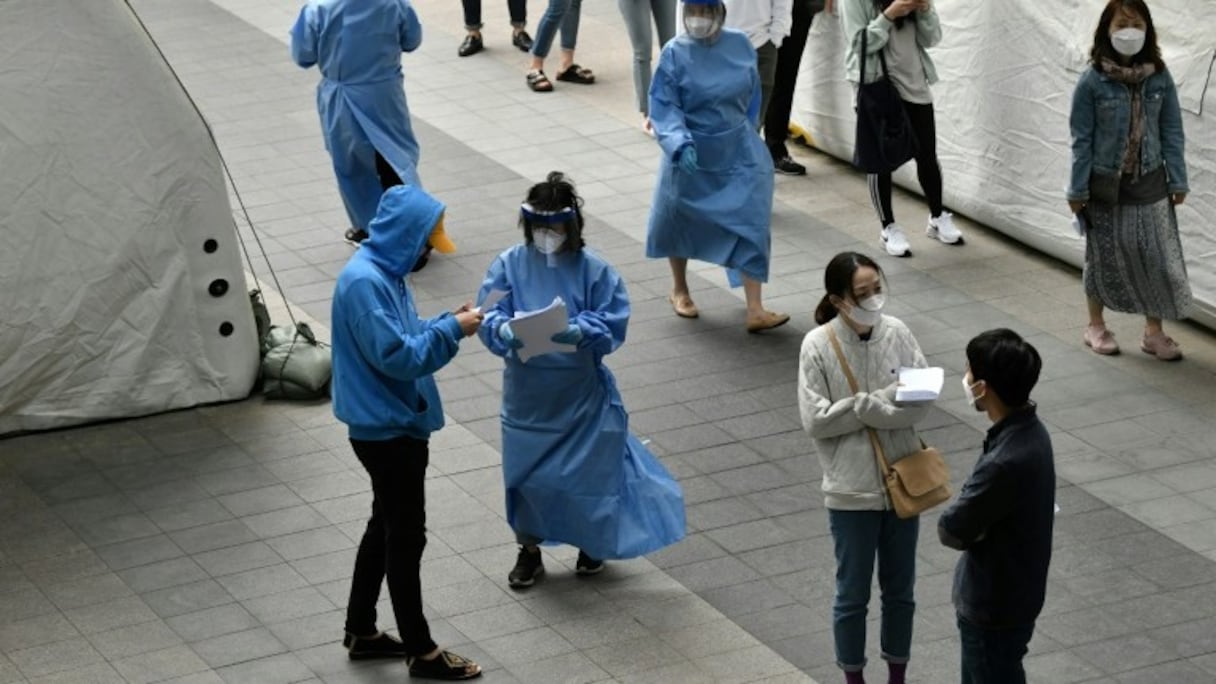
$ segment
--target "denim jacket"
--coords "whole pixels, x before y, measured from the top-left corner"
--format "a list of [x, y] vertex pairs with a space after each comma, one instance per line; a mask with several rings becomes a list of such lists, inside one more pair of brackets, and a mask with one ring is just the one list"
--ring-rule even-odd
[[[1119, 176], [1126, 148], [1130, 119], [1131, 91], [1127, 85], [1112, 79], [1095, 68], [1090, 68], [1082, 75], [1074, 92], [1070, 116], [1072, 147], [1071, 173], [1067, 196], [1069, 201], [1085, 201], [1089, 199], [1090, 174]], [[1140, 170], [1142, 174], [1154, 171], [1164, 162], [1166, 170], [1169, 193], [1187, 193], [1188, 189], [1184, 153], [1185, 142], [1179, 101], [1174, 81], [1167, 70], [1152, 75], [1143, 82], [1144, 134], [1140, 149], [1141, 155]]]

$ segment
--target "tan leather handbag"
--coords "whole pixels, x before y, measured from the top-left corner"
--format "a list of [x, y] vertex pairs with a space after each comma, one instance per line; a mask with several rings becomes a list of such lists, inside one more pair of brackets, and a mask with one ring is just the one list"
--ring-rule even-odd
[[[923, 443], [921, 449], [906, 455], [892, 464], [887, 461], [880, 441], [874, 429], [866, 428], [875, 452], [880, 475], [896, 514], [901, 518], [911, 518], [948, 500], [951, 496], [949, 470], [940, 451]], [[834, 330], [829, 326], [826, 331], [853, 393], [859, 393], [859, 386], [844, 355]]]

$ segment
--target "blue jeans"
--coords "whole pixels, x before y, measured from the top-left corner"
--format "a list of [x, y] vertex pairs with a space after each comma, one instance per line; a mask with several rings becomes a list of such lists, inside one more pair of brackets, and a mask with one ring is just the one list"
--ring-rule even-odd
[[919, 518], [901, 519], [892, 511], [849, 511], [829, 510], [829, 521], [834, 543], [837, 566], [833, 626], [837, 663], [846, 672], [862, 671], [865, 665], [866, 618], [876, 557], [882, 607], [880, 637], [882, 657], [892, 663], [905, 663], [909, 661], [914, 615], [915, 554], [919, 529]]
[[654, 45], [654, 31], [652, 31], [652, 14], [654, 27], [657, 31], [660, 50], [675, 34], [676, 12], [676, 0], [618, 0], [618, 5], [626, 26], [633, 53], [633, 77], [639, 110], [642, 114], [648, 114], [648, 95], [652, 75], [651, 64]]
[[960, 615], [958, 621], [961, 645], [961, 684], [1026, 684], [1022, 660], [1028, 650], [1027, 646], [1033, 634], [1034, 624], [997, 629], [980, 627], [968, 621]]
[[573, 51], [576, 45], [581, 11], [581, 0], [549, 0], [549, 4], [538, 25], [533, 45], [532, 55], [543, 59], [548, 56], [553, 40], [560, 27], [562, 49]]

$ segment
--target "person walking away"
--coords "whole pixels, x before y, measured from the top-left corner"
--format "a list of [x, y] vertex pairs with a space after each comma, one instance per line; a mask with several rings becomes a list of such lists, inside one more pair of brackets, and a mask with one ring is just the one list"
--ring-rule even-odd
[[903, 519], [895, 514], [880, 475], [871, 430], [890, 463], [923, 447], [915, 427], [927, 414], [932, 402], [896, 403], [898, 368], [926, 368], [926, 360], [914, 336], [902, 321], [883, 313], [887, 294], [882, 269], [870, 257], [852, 251], [836, 254], [824, 270], [825, 293], [814, 315], [819, 326], [806, 334], [800, 350], [798, 396], [802, 425], [813, 441], [823, 472], [822, 486], [836, 558], [836, 585], [833, 609], [833, 630], [836, 659], [847, 684], [863, 684], [866, 659], [866, 618], [876, 558], [881, 599], [880, 643], [882, 658], [887, 661], [888, 684], [904, 684], [911, 651], [915, 607], [914, 592], [919, 516]]
[[338, 186], [351, 226], [344, 235], [347, 241], [358, 244], [368, 237], [369, 227], [385, 189], [400, 184], [421, 185], [416, 169], [421, 151], [412, 129], [403, 83], [400, 53], [416, 51], [422, 41], [422, 28], [416, 13], [408, 0], [309, 0], [301, 11], [291, 31], [291, 55], [296, 64], [305, 69], [317, 65], [323, 77], [317, 87], [317, 106], [325, 145], [330, 154]]
[[[418, 187], [402, 185], [387, 190], [370, 225], [371, 235], [338, 275], [332, 303], [333, 372], [332, 384], [333, 412], [348, 428], [351, 446], [372, 482], [372, 512], [357, 552], [347, 608], [344, 643], [351, 659], [405, 658], [412, 677], [458, 680], [481, 676], [478, 664], [437, 646], [432, 639], [423, 607], [419, 565], [426, 544], [425, 473], [429, 460], [428, 437], [443, 426], [443, 411], [433, 374], [455, 357], [461, 339], [476, 333], [483, 316], [469, 304], [426, 321], [418, 318], [406, 277], [428, 244], [445, 253], [455, 249], [443, 230], [443, 205]], [[401, 641], [378, 630], [376, 610], [381, 584], [386, 581]]]
[[1163, 321], [1184, 319], [1192, 302], [1175, 207], [1184, 202], [1188, 191], [1184, 132], [1176, 86], [1162, 59], [1151, 14], [1144, 0], [1110, 0], [1100, 16], [1091, 51], [1091, 67], [1083, 73], [1074, 91], [1070, 119], [1072, 142], [1071, 173], [1067, 197], [1070, 210], [1086, 224], [1083, 284], [1090, 318], [1082, 340], [1097, 354], [1117, 354], [1120, 348], [1105, 323], [1104, 309], [1143, 314], [1146, 320], [1140, 350], [1166, 362], [1182, 359], [1181, 347], [1163, 331]]
[[663, 48], [650, 91], [650, 114], [662, 155], [648, 226], [646, 253], [650, 258], [668, 258], [674, 283], [669, 299], [678, 317], [695, 318], [700, 314], [691, 297], [686, 275], [689, 257], [725, 266], [731, 287], [743, 286], [746, 299], [746, 330], [755, 333], [788, 323], [789, 315], [766, 310], [762, 301], [762, 284], [767, 280], [771, 253], [771, 221], [773, 190], [773, 166], [758, 132], [761, 93], [755, 53], [745, 33], [724, 27], [726, 9], [720, 0], [692, 0], [683, 4], [683, 20], [686, 30]]
[[[848, 42], [846, 57], [846, 76], [854, 84], [874, 82], [884, 75], [880, 56], [885, 59], [887, 72], [902, 100], [917, 141], [916, 165], [918, 180], [931, 210], [925, 234], [947, 245], [963, 245], [963, 236], [953, 222], [952, 214], [944, 210], [942, 173], [937, 155], [935, 114], [930, 86], [939, 79], [927, 49], [940, 43], [942, 33], [939, 18], [931, 0], [837, 0], [842, 13], [844, 32]], [[911, 247], [903, 230], [895, 219], [891, 199], [893, 190], [891, 173], [867, 174], [872, 201], [881, 223], [880, 237], [885, 251], [892, 256], [903, 257], [911, 256]], [[864, 33], [868, 55], [860, 55]], [[863, 58], [866, 65], [866, 74], [861, 73]]]
[[1036, 349], [1010, 329], [995, 329], [980, 334], [967, 343], [963, 391], [969, 406], [987, 415], [993, 425], [987, 432], [981, 455], [957, 499], [939, 518], [938, 533], [941, 544], [963, 551], [956, 568], [952, 594], [961, 642], [962, 684], [1025, 684], [1026, 678], [1022, 662], [1045, 598], [1052, 543], [1056, 482], [1050, 433], [1038, 417], [1030, 395], [1043, 365]]
[[[605, 559], [633, 558], [679, 541], [686, 531], [682, 490], [660, 463], [628, 429], [628, 418], [613, 376], [602, 360], [624, 343], [630, 310], [624, 283], [613, 267], [585, 245], [582, 202], [571, 183], [557, 171], [529, 190], [519, 216], [525, 242], [503, 252], [491, 264], [478, 297], [480, 302], [493, 289], [509, 293], [487, 312], [479, 337], [492, 353], [504, 359], [501, 423], [507, 519], [520, 545], [517, 562], [508, 575], [508, 584], [517, 590], [531, 585], [545, 572], [539, 543], [570, 543], [580, 549], [575, 569], [580, 576], [601, 572]], [[570, 346], [566, 349], [520, 359], [524, 344], [513, 332], [512, 319], [517, 313], [545, 308], [559, 296], [567, 306], [568, 327], [552, 337], [552, 342]]]

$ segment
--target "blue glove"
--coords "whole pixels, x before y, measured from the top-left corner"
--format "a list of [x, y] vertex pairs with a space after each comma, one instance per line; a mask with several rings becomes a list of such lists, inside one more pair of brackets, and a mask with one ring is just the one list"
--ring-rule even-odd
[[562, 344], [576, 344], [582, 339], [583, 335], [579, 326], [572, 323], [563, 331], [553, 335], [551, 341]]
[[518, 339], [514, 334], [510, 326], [510, 322], [508, 321], [503, 323], [498, 327], [497, 332], [498, 336], [508, 349], [515, 350], [521, 349], [524, 345], [523, 341]]
[[687, 173], [693, 173], [699, 169], [697, 161], [698, 161], [696, 149], [694, 145], [690, 143], [681, 148], [677, 162], [681, 170]]

